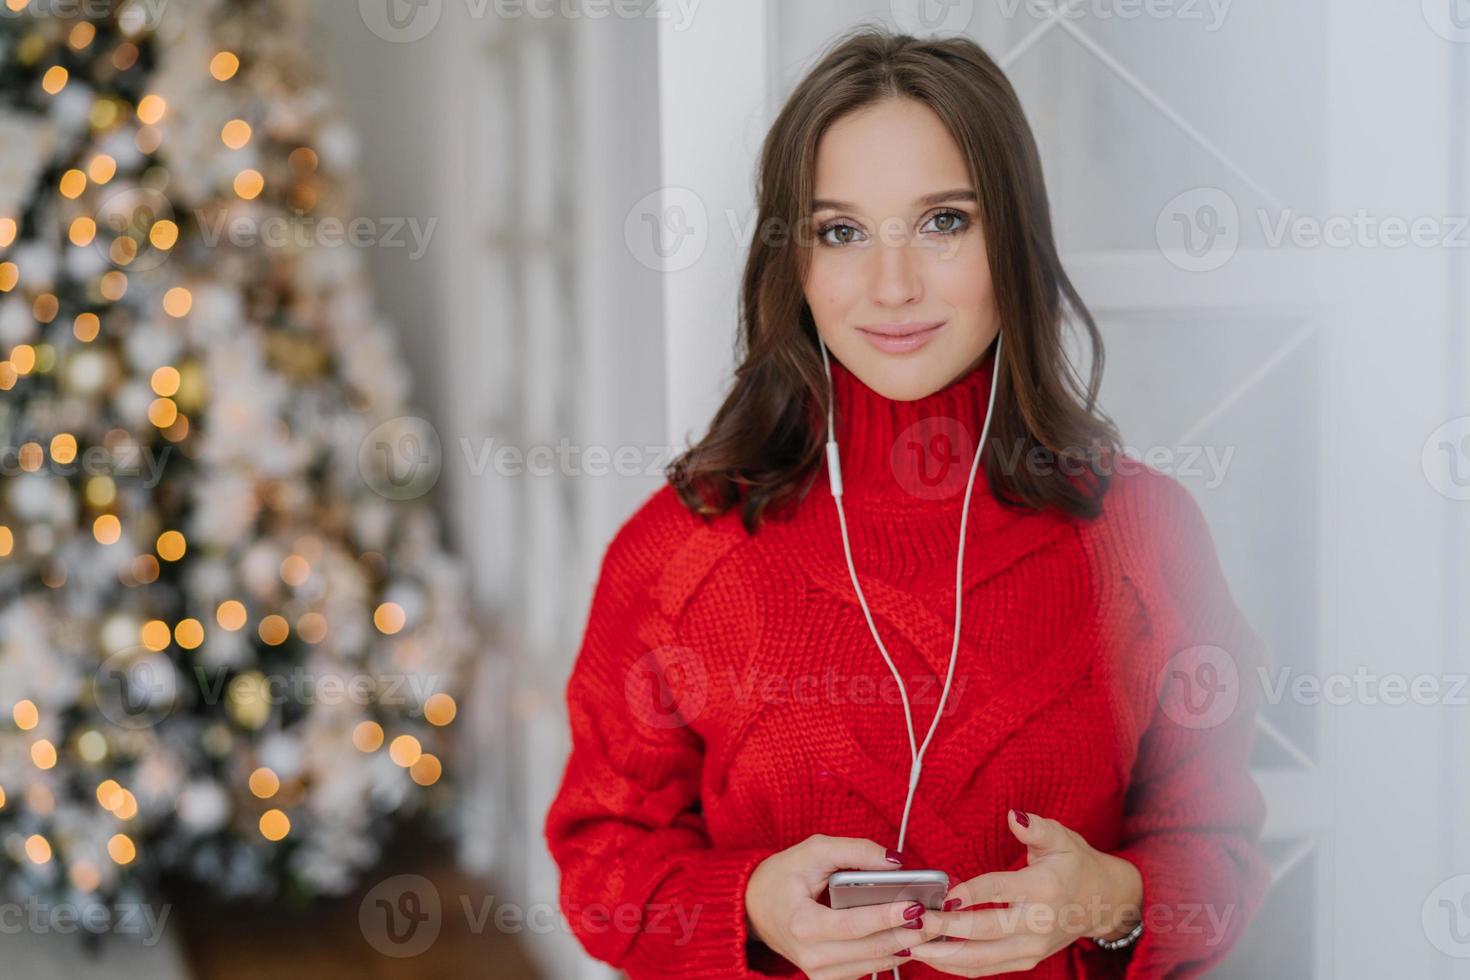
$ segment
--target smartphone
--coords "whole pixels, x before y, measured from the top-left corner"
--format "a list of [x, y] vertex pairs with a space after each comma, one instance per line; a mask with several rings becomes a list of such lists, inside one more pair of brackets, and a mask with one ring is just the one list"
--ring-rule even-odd
[[929, 909], [940, 910], [949, 886], [948, 874], [943, 870], [907, 870], [857, 871], [841, 871], [833, 873], [828, 880], [828, 895], [831, 908], [842, 909], [895, 902], [919, 902]]

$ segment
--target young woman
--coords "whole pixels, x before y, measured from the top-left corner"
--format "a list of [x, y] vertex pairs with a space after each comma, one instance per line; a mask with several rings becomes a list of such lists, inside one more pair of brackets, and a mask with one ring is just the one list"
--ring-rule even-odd
[[[705, 437], [675, 463], [665, 484], [621, 528], [607, 550], [567, 694], [573, 750], [544, 829], [562, 876], [561, 910], [588, 952], [635, 977], [863, 976], [902, 966], [904, 976], [1160, 977], [1197, 975], [1222, 961], [1263, 899], [1269, 874], [1257, 846], [1264, 803], [1246, 768], [1258, 703], [1247, 680], [1267, 655], [1224, 583], [1201, 512], [1178, 482], [1117, 453], [1118, 435], [1095, 405], [1103, 365], [1098, 331], [1057, 260], [1038, 152], [1018, 100], [998, 66], [967, 39], [923, 40], [866, 28], [838, 42], [793, 92], [763, 144], [758, 187], [759, 223], [743, 279], [741, 359], [733, 387]], [[940, 911], [913, 901], [833, 909], [826, 881], [835, 870], [942, 869], [951, 883]], [[1064, 299], [1092, 343], [1092, 368], [1085, 384], [1070, 367], [1061, 341]]]

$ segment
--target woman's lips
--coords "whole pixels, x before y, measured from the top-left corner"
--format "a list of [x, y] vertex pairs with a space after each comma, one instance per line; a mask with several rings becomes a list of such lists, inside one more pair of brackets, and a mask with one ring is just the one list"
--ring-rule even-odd
[[931, 325], [914, 324], [896, 325], [891, 328], [884, 328], [882, 333], [878, 329], [858, 328], [860, 333], [877, 349], [886, 353], [903, 353], [917, 350], [929, 342], [945, 323], [939, 322]]

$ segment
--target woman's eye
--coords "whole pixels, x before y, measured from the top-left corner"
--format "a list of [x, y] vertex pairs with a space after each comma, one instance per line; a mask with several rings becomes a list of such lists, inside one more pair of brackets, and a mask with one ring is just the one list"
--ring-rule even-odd
[[[958, 234], [968, 226], [969, 218], [965, 213], [951, 209], [938, 212], [925, 223], [925, 228], [940, 223], [932, 229], [940, 235]], [[844, 223], [833, 223], [822, 228], [819, 237], [823, 244], [831, 246], [840, 246], [852, 244], [860, 240], [861, 230], [852, 225]], [[833, 235], [846, 233], [845, 237], [832, 238]]]
[[831, 245], [844, 245], [849, 244], [856, 239], [852, 237], [841, 239], [835, 241], [828, 237], [831, 232], [851, 232], [854, 236], [858, 233], [858, 229], [851, 225], [845, 224], [831, 224], [822, 229], [820, 236], [824, 244]]
[[942, 234], [952, 234], [964, 229], [968, 222], [968, 216], [961, 212], [953, 210], [945, 210], [937, 213], [930, 219], [930, 223], [948, 220], [944, 225], [935, 229]]

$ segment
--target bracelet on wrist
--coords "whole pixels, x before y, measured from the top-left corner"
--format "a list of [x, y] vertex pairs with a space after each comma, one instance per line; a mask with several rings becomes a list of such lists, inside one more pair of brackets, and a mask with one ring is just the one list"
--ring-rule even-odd
[[1102, 949], [1112, 951], [1124, 948], [1136, 942], [1143, 930], [1143, 923], [1141, 919], [1129, 933], [1117, 939], [1111, 940], [1100, 938], [1094, 938], [1093, 942]]

